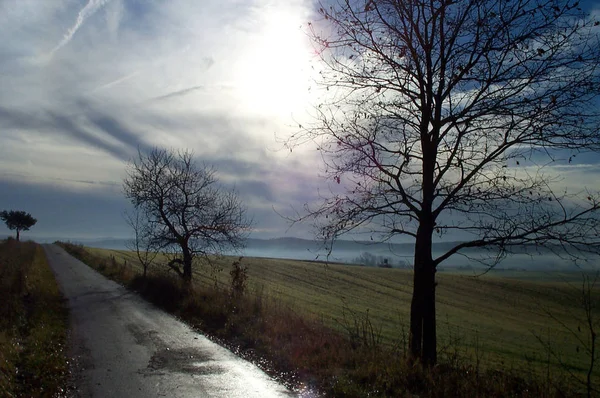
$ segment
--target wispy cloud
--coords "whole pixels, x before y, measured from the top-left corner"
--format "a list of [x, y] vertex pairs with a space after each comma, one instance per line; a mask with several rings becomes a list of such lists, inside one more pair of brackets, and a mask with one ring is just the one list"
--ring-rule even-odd
[[107, 83], [101, 84], [100, 86], [96, 87], [89, 92], [89, 94], [94, 94], [103, 90], [108, 89], [135, 77], [140, 74], [140, 70], [136, 70], [135, 72], [129, 73], [124, 76], [118, 77], [118, 78]]
[[112, 0], [89, 0], [87, 4], [79, 11], [77, 18], [73, 26], [65, 33], [63, 38], [49, 54], [52, 55], [63, 47], [68, 44], [76, 33], [85, 22], [89, 18], [93, 15], [100, 9]]
[[162, 95], [153, 98], [148, 101], [162, 100], [189, 94], [197, 90], [205, 90], [206, 86], [195, 86], [193, 87], [187, 88], [180, 90], [175, 91]]
[[[288, 154], [269, 150], [277, 146], [274, 136], [284, 136], [294, 123], [293, 117], [305, 107], [306, 54], [309, 44], [299, 28], [312, 12], [313, 0], [272, 1], [268, 0], [174, 0], [162, 1], [128, 0], [23, 0], [7, 3], [0, 0], [0, 36], [14, 38], [0, 43], [0, 193], [4, 182], [19, 185], [18, 192], [48, 193], [47, 188], [84, 193], [115, 198], [113, 205], [93, 208], [97, 212], [114, 211], [114, 203], [123, 203], [119, 185], [125, 173], [125, 163], [141, 149], [157, 146], [192, 149], [199, 160], [216, 165], [221, 183], [237, 189], [257, 221], [257, 229], [285, 231], [285, 223], [272, 210], [273, 206], [282, 212], [295, 202], [297, 206], [317, 195], [314, 166], [317, 153]], [[1, 196], [2, 206], [19, 206], [19, 195]], [[44, 197], [36, 201], [36, 212], [41, 212]], [[39, 213], [39, 219], [52, 219], [50, 207], [46, 215]], [[72, 205], [73, 210], [89, 207]], [[86, 219], [85, 213], [72, 218]]]

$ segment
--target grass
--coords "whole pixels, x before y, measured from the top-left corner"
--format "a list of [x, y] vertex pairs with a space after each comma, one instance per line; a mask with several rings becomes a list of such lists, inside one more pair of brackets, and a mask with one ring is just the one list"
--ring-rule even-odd
[[19, 242], [9, 240], [0, 243], [0, 293], [3, 302], [0, 308], [0, 396], [5, 397], [29, 396], [44, 397], [52, 397], [64, 393], [68, 371], [68, 365], [65, 348], [68, 325], [68, 313], [52, 272], [47, 263], [43, 248], [32, 242]]
[[[284, 372], [295, 372], [297, 380], [316, 378], [320, 389], [334, 396], [403, 395], [408, 391], [429, 396], [465, 395], [486, 396], [504, 396], [507, 391], [519, 396], [551, 396], [579, 392], [589, 359], [570, 331], [585, 334], [582, 311], [577, 300], [577, 285], [553, 280], [517, 280], [488, 275], [478, 278], [452, 273], [438, 273], [438, 319], [440, 366], [425, 375], [409, 365], [404, 357], [411, 288], [411, 272], [403, 270], [372, 268], [289, 260], [248, 258], [243, 260], [248, 272], [248, 292], [242, 304], [233, 305], [228, 297], [229, 272], [211, 272], [211, 268], [199, 265], [195, 272], [196, 287], [193, 294], [184, 294], [177, 287], [177, 282], [156, 273], [145, 282], [150, 299], [216, 337], [228, 341], [241, 352], [258, 353]], [[131, 252], [96, 249], [86, 249], [87, 263], [100, 263], [107, 272], [107, 263], [115, 265], [113, 273], [126, 273], [131, 276], [139, 272], [139, 266]], [[228, 269], [232, 258], [217, 260], [217, 268]], [[139, 290], [144, 290], [140, 279], [134, 277], [127, 282]], [[593, 292], [594, 301], [600, 299], [600, 289]], [[543, 346], [552, 347], [552, 354]], [[159, 297], [151, 291], [161, 291]], [[596, 371], [595, 384], [599, 382]]]

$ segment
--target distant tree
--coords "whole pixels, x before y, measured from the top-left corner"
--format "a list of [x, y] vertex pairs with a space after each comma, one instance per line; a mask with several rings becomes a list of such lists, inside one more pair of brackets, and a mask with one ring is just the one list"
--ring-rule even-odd
[[2, 219], [10, 230], [16, 230], [16, 240], [19, 241], [20, 237], [20, 232], [23, 231], [29, 230], [32, 226], [36, 224], [37, 220], [28, 213], [24, 211], [5, 211], [0, 212], [0, 219]]
[[387, 258], [383, 256], [377, 256], [369, 252], [360, 253], [362, 254], [351, 261], [355, 264], [367, 266], [375, 266], [383, 268], [393, 268], [393, 263]]
[[[550, 172], [553, 164], [565, 167], [579, 152], [600, 151], [600, 63], [599, 22], [580, 9], [577, 1], [539, 0], [337, 0], [324, 2], [318, 12], [323, 18], [310, 25], [310, 33], [320, 59], [318, 87], [323, 89], [323, 102], [314, 107], [315, 121], [300, 126], [300, 131], [287, 142], [291, 146], [313, 141], [324, 156], [327, 177], [341, 186], [319, 205], [297, 219], [315, 218], [321, 238], [331, 240], [348, 231], [372, 233], [384, 240], [401, 235], [415, 239], [414, 278], [410, 325], [410, 348], [412, 356], [427, 364], [436, 363], [436, 268], [445, 260], [472, 247], [488, 247], [490, 256], [481, 260], [491, 267], [515, 246], [527, 244], [544, 245], [557, 252], [576, 256], [586, 252], [600, 252], [600, 199], [597, 192], [570, 192], [556, 184], [558, 178]], [[462, 241], [435, 258], [431, 249], [434, 237], [459, 232]]]
[[366, 266], [375, 266], [377, 263], [377, 257], [371, 253], [369, 252], [362, 252], [360, 256], [356, 257], [353, 261], [354, 263]]
[[390, 263], [388, 258], [380, 258], [380, 262], [379, 260], [378, 265], [380, 268], [392, 268], [392, 264]]
[[192, 281], [192, 267], [194, 259], [200, 256], [209, 262], [212, 255], [221, 254], [226, 248], [237, 248], [242, 246], [251, 224], [246, 215], [246, 210], [236, 193], [218, 186], [214, 168], [196, 163], [190, 151], [176, 151], [156, 148], [148, 153], [139, 152], [137, 158], [129, 163], [124, 185], [125, 194], [134, 206], [138, 214], [136, 220], [139, 242], [155, 251], [171, 253], [172, 257], [167, 265], [186, 282]]

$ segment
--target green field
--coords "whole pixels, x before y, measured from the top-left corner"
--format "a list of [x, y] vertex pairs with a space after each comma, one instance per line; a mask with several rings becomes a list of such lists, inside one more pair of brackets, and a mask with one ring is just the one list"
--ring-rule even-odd
[[[536, 370], [540, 372], [562, 372], [566, 369], [581, 376], [587, 371], [589, 356], [577, 337], [587, 341], [585, 316], [580, 303], [581, 273], [550, 274], [512, 271], [504, 276], [500, 273], [475, 277], [455, 272], [438, 272], [437, 309], [440, 354], [451, 356], [457, 354], [479, 360], [483, 367]], [[407, 333], [412, 284], [410, 271], [279, 259], [246, 258], [242, 261], [248, 266], [250, 289], [295, 311], [321, 319], [328, 325], [341, 329], [367, 314], [385, 342], [392, 344], [402, 344]], [[194, 277], [199, 282], [211, 284], [226, 284], [232, 258], [225, 258], [219, 262], [223, 270], [215, 274], [206, 266], [197, 266]], [[125, 260], [135, 267], [135, 258], [131, 252], [91, 249], [94, 253], [106, 256], [114, 255], [119, 261]], [[592, 293], [596, 304], [600, 301], [600, 285]], [[553, 351], [551, 355], [539, 340], [550, 343]], [[595, 320], [600, 320], [600, 308], [596, 305]]]

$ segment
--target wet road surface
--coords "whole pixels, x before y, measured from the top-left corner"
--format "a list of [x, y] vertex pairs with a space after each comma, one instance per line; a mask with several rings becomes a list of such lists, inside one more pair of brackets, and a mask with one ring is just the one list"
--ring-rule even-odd
[[107, 279], [73, 257], [56, 245], [44, 245], [47, 257], [69, 305], [71, 317], [71, 352], [75, 361], [73, 380], [76, 397], [208, 397], [291, 397], [295, 395], [272, 379], [254, 365], [237, 357], [228, 350], [212, 342], [173, 317], [156, 308], [125, 288]]

